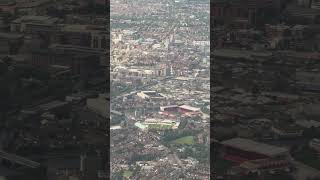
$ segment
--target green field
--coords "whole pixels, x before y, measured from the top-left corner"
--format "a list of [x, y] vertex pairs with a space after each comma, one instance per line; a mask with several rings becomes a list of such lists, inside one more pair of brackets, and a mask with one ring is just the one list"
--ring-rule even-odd
[[172, 125], [165, 125], [153, 124], [149, 124], [148, 127], [149, 129], [153, 129], [162, 130], [171, 129], [172, 127]]
[[194, 136], [184, 136], [186, 137], [179, 138], [173, 141], [172, 142], [176, 144], [180, 144], [193, 145], [195, 143], [194, 138]]
[[124, 178], [125, 177], [129, 177], [133, 175], [133, 172], [128, 170], [125, 170], [123, 173]]

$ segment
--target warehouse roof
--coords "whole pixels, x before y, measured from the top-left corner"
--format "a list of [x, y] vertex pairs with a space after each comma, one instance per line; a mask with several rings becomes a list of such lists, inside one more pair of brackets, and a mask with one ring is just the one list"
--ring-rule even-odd
[[250, 152], [253, 152], [269, 156], [275, 156], [280, 155], [289, 151], [285, 148], [275, 146], [262, 143], [256, 142], [252, 140], [241, 138], [234, 138], [232, 139], [221, 142], [223, 145], [239, 149]]

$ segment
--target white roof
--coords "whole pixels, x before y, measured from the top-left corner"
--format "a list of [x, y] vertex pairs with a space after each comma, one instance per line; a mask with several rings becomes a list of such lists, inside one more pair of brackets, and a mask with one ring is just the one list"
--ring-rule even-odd
[[176, 105], [169, 105], [165, 106], [160, 106], [160, 108], [174, 108], [179, 106]]
[[112, 130], [121, 129], [121, 126], [110, 126], [111, 131]]
[[148, 118], [150, 119], [146, 119], [145, 122], [161, 122], [161, 120], [160, 119]]
[[140, 122], [136, 122], [134, 125], [141, 129], [146, 129], [148, 127]]
[[192, 107], [187, 105], [183, 105], [178, 107], [181, 107], [179, 108], [187, 109], [193, 111], [200, 111], [200, 108]]

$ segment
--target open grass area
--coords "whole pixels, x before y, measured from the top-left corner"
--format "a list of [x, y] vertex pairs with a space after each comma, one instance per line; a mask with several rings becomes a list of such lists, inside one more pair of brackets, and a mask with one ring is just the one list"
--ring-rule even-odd
[[133, 172], [128, 170], [125, 170], [123, 173], [124, 178], [125, 177], [129, 177], [133, 175]]
[[294, 158], [299, 161], [316, 169], [320, 170], [320, 157], [317, 152], [313, 150], [306, 146], [306, 147], [303, 148], [298, 152], [294, 154]]
[[154, 124], [150, 124], [149, 123], [148, 128], [153, 129], [162, 130], [171, 129], [172, 127], [172, 125], [166, 125]]
[[186, 137], [179, 138], [171, 142], [178, 144], [180, 144], [193, 145], [195, 143], [194, 138], [194, 136], [184, 136]]

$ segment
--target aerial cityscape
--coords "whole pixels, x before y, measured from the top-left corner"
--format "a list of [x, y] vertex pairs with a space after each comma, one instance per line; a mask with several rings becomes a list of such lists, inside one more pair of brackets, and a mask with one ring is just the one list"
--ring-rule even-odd
[[0, 0], [0, 180], [190, 180], [320, 180], [320, 0]]
[[110, 21], [111, 41], [110, 74], [111, 87], [110, 94], [111, 103], [110, 140], [110, 155], [111, 179], [203, 179], [209, 179], [210, 175], [210, 63], [210, 0], [111, 0], [110, 5]]
[[312, 180], [320, 179], [320, 124], [319, 117], [320, 103], [319, 99], [320, 85], [320, 0], [212, 0], [211, 5], [211, 90], [211, 152], [211, 169], [213, 179], [244, 180]]

